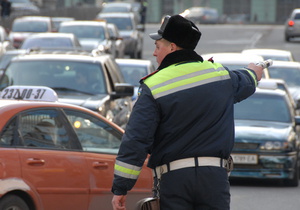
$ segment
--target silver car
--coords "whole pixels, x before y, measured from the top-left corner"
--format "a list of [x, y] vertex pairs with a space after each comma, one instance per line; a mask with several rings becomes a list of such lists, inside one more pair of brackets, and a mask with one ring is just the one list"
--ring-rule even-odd
[[133, 13], [99, 13], [96, 18], [96, 19], [101, 20], [103, 19], [107, 21], [107, 23], [112, 23], [116, 25], [118, 27], [120, 34], [124, 41], [125, 45], [125, 55], [131, 56], [129, 57], [132, 58], [142, 58], [143, 42], [143, 30], [144, 30], [142, 25], [138, 23], [138, 19], [137, 21]]
[[290, 38], [299, 37], [300, 37], [300, 8], [298, 8], [293, 10], [290, 16], [287, 20], [285, 24], [285, 39], [288, 43], [290, 40]]

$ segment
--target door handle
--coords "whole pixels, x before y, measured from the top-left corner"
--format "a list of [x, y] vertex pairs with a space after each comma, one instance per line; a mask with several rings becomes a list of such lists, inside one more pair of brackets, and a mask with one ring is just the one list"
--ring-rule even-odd
[[102, 170], [107, 169], [108, 169], [108, 165], [109, 166], [107, 162], [93, 162], [93, 168]]
[[27, 160], [27, 164], [30, 165], [39, 165], [37, 166], [41, 165], [44, 165], [45, 163], [46, 162], [42, 159], [34, 158], [28, 158]]

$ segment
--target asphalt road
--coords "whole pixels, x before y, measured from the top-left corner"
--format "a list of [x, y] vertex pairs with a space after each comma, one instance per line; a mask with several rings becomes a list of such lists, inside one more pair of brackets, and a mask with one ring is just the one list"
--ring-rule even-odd
[[[285, 42], [284, 37], [284, 25], [197, 25], [202, 33], [202, 35], [197, 47], [195, 50], [199, 54], [222, 52], [240, 52], [245, 49], [252, 48], [270, 48], [275, 49], [290, 50], [294, 55], [296, 61], [300, 61], [300, 39], [296, 39], [290, 42]], [[147, 24], [144, 36], [144, 45], [143, 58], [152, 60], [156, 63], [155, 59], [152, 54], [155, 46], [153, 40], [149, 37], [149, 33], [156, 32], [159, 28], [159, 24]]]
[[[251, 48], [268, 48], [289, 50], [293, 53], [296, 60], [300, 62], [300, 39], [294, 40], [288, 43], [284, 41], [284, 27], [281, 25], [199, 25], [199, 28], [202, 33], [201, 39], [196, 50], [198, 54], [221, 52], [239, 52], [244, 49]], [[279, 181], [252, 180], [242, 181], [235, 181], [231, 181], [231, 210], [295, 210], [300, 209], [300, 187], [283, 187]], [[144, 39], [144, 45], [143, 58], [152, 60], [156, 63], [155, 59], [152, 55], [155, 46], [154, 41], [149, 38], [148, 34], [157, 31], [160, 26], [156, 24], [146, 25], [146, 29]]]

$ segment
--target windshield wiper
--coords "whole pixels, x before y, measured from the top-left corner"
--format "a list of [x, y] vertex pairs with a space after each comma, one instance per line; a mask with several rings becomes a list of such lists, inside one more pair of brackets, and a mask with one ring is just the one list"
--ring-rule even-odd
[[53, 90], [58, 91], [67, 91], [76, 92], [89, 95], [95, 95], [89, 92], [79, 90], [70, 88], [62, 87], [51, 87]]

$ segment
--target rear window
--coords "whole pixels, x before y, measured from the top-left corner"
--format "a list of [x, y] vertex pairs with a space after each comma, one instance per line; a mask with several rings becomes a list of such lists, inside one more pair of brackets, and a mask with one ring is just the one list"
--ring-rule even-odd
[[296, 20], [300, 20], [300, 13], [296, 13], [294, 19]]
[[14, 22], [13, 26], [12, 27], [12, 31], [15, 32], [45, 32], [49, 31], [48, 24], [47, 22], [39, 21], [21, 21], [19, 22]]

